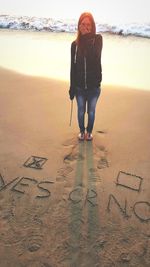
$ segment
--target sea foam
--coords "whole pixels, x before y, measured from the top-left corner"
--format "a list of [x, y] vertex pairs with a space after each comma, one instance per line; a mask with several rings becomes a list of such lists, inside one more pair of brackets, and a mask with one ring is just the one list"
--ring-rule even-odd
[[[77, 31], [77, 21], [75, 20], [60, 20], [49, 18], [32, 17], [24, 16], [16, 16], [4, 15], [0, 15], [0, 29], [5, 29], [26, 30], [40, 31], [59, 32], [68, 32], [73, 33]], [[150, 23], [145, 23], [141, 24], [137, 23], [123, 24], [116, 24], [98, 23], [97, 21], [96, 26], [97, 33], [104, 32], [112, 33], [113, 34], [122, 35], [126, 36], [131, 35], [143, 37], [150, 38]]]

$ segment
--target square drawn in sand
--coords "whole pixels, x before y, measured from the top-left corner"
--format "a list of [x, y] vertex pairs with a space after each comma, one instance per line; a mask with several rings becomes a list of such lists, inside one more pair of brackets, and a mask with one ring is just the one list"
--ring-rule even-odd
[[116, 186], [117, 185], [118, 185], [132, 190], [137, 191], [139, 192], [141, 189], [143, 178], [134, 174], [129, 173], [121, 171], [119, 171], [117, 178]]
[[29, 168], [39, 169], [42, 169], [43, 166], [47, 160], [47, 158], [40, 157], [36, 156], [32, 156], [31, 157], [30, 156], [24, 164], [22, 165]]
[[4, 180], [1, 174], [0, 175], [0, 189], [5, 185]]

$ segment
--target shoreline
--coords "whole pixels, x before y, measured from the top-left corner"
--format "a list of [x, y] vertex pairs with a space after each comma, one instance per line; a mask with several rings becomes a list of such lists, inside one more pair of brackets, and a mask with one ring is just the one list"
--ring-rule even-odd
[[[72, 35], [76, 35], [76, 32], [58, 31], [54, 32], [56, 31], [49, 31], [43, 30], [41, 31], [30, 29], [31, 30], [27, 29], [29, 30], [23, 29], [16, 29], [4, 28], [0, 28], [0, 32], [10, 32], [15, 33], [13, 32], [19, 33], [17, 32], [24, 33], [32, 33], [30, 34], [35, 33], [43, 33], [43, 35], [46, 34], [54, 34], [58, 35], [61, 34], [67, 35], [66, 34], [71, 36]], [[143, 36], [139, 35], [129, 34], [125, 35], [113, 32], [108, 32], [110, 31], [104, 32], [100, 32], [100, 31], [95, 33], [100, 34], [104, 36], [114, 36], [119, 37], [125, 39], [129, 38], [134, 40], [135, 39], [144, 39], [144, 40], [146, 39], [147, 41], [150, 40], [150, 37]]]

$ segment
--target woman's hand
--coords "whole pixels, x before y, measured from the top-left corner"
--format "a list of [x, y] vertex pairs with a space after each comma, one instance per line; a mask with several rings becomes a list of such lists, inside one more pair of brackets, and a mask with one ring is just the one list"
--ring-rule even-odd
[[79, 29], [82, 35], [86, 34], [90, 32], [88, 28], [88, 27], [81, 23], [79, 26]]
[[82, 33], [80, 34], [84, 34], [83, 35], [91, 32], [92, 30], [92, 25], [90, 19], [87, 17], [85, 17], [81, 22], [79, 26], [79, 31]]

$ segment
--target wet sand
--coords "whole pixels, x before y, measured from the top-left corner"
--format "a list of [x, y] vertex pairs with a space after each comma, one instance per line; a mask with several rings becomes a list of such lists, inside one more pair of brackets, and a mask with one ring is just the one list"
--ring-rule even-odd
[[78, 131], [76, 115], [76, 105], [75, 100], [71, 127], [69, 126], [70, 114], [70, 102], [68, 96], [68, 83], [56, 80], [26, 76], [11, 71], [0, 69], [0, 194], [0, 267], [114, 267], [148, 267], [150, 263], [150, 185], [149, 179], [150, 167], [150, 126], [149, 122], [150, 106], [150, 95], [148, 91], [102, 85], [102, 92], [97, 106], [95, 126], [93, 134], [94, 138], [92, 142], [78, 142], [77, 137]]

